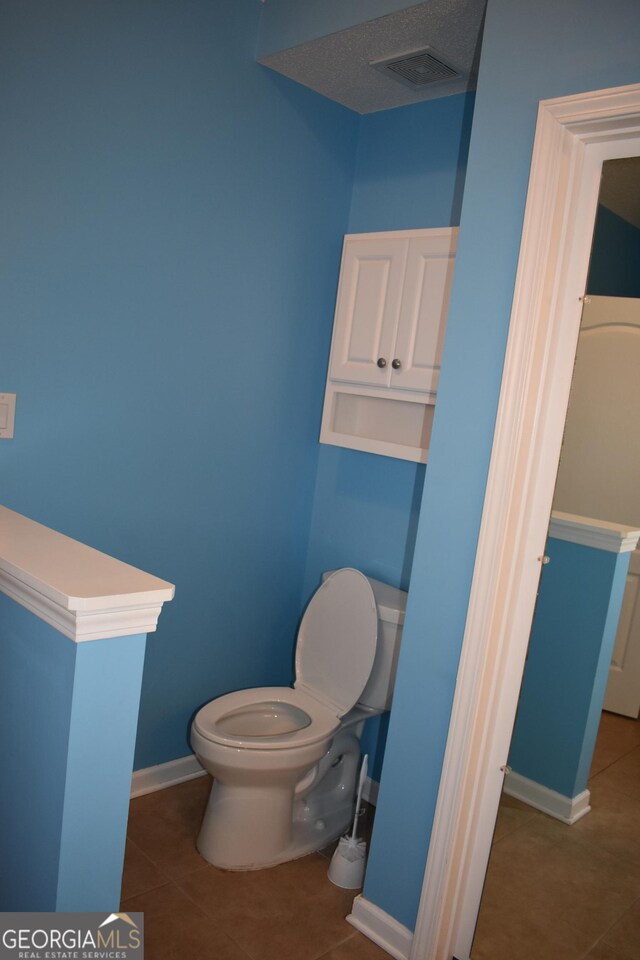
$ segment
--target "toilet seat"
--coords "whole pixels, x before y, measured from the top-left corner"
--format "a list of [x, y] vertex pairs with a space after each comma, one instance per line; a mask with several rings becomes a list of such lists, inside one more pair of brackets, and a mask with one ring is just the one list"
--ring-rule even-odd
[[[339, 719], [331, 709], [303, 691], [285, 687], [262, 687], [234, 692], [215, 699], [198, 711], [193, 724], [194, 728], [202, 737], [213, 742], [240, 749], [273, 750], [309, 745], [330, 736], [339, 724]], [[278, 731], [273, 719], [282, 719], [284, 724], [288, 722], [291, 729]], [[282, 709], [278, 717], [274, 717], [277, 712], [276, 705]], [[297, 718], [299, 725], [294, 726]]]
[[339, 720], [354, 706], [364, 689], [372, 669], [377, 643], [377, 609], [371, 585], [363, 574], [351, 568], [342, 568], [327, 577], [312, 598], [302, 618], [296, 646], [296, 679], [294, 687], [265, 687], [233, 692], [211, 701], [198, 712], [194, 720], [194, 728], [203, 737], [213, 742], [242, 749], [275, 750], [308, 745], [329, 737], [339, 725]]

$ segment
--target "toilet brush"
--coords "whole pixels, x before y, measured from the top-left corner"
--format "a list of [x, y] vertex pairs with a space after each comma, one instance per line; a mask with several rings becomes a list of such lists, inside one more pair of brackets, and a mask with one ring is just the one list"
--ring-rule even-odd
[[340, 887], [347, 889], [361, 888], [364, 875], [366, 848], [366, 841], [357, 839], [356, 834], [357, 825], [360, 814], [364, 784], [367, 775], [368, 755], [365, 755], [362, 761], [358, 785], [355, 813], [351, 833], [340, 838], [329, 867], [328, 876], [331, 882]]

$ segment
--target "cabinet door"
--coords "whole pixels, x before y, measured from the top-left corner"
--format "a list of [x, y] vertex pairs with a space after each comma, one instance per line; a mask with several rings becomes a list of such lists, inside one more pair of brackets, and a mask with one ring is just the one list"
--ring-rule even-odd
[[414, 390], [435, 395], [438, 387], [441, 359], [454, 266], [457, 230], [440, 230], [427, 237], [414, 238], [410, 242], [406, 267], [404, 290], [392, 360], [400, 364], [398, 369], [391, 369], [391, 387]]
[[[401, 301], [409, 241], [405, 239], [346, 237], [344, 247], [336, 309], [330, 371], [330, 378], [377, 386], [389, 386], [392, 356]], [[384, 360], [384, 366], [378, 366], [378, 360]]]

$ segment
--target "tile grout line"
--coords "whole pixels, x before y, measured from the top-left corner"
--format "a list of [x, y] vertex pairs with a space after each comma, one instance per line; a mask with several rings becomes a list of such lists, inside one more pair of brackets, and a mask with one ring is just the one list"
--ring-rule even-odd
[[161, 889], [172, 884], [172, 880], [167, 880], [163, 882], [141, 891], [137, 891], [136, 893], [130, 895], [125, 898], [121, 898], [120, 903], [122, 908], [129, 902], [141, 896], [143, 896]]
[[[172, 882], [178, 891], [183, 894], [208, 921], [215, 925], [217, 921], [206, 908], [200, 903], [195, 900], [181, 884], [182, 879], [183, 880], [192, 874], [188, 874], [183, 877], [177, 879]], [[239, 951], [249, 960], [256, 960], [256, 958], [237, 942], [227, 929], [221, 925], [221, 931], [228, 939], [232, 941]], [[206, 867], [193, 871], [193, 873], [203, 872], [209, 868], [209, 864]]]
[[600, 769], [595, 773], [589, 777], [589, 781], [590, 781], [610, 769], [610, 768], [626, 758], [640, 748], [640, 744], [636, 744], [631, 748], [620, 755]]
[[542, 816], [541, 812], [531, 808], [533, 812], [524, 822], [512, 827], [504, 833], [498, 838], [492, 841], [492, 848], [503, 840], [529, 825], [533, 819]]
[[[603, 788], [624, 797], [625, 799], [634, 801], [640, 803], [640, 795], [637, 793], [627, 793], [622, 789], [616, 786], [612, 786], [608, 783], [596, 783], [595, 788]], [[594, 785], [591, 780], [587, 783], [590, 790]], [[597, 781], [598, 774], [593, 779]], [[604, 773], [607, 771], [601, 771]]]
[[[193, 874], [188, 874], [175, 881], [175, 885], [186, 898], [200, 910], [209, 921], [214, 924], [218, 922], [208, 909], [192, 897], [187, 890], [185, 890], [180, 881], [182, 881]], [[248, 960], [259, 960], [236, 940], [232, 933], [221, 922], [220, 926], [224, 935], [227, 936]], [[204, 867], [191, 873], [196, 873], [203, 872], [210, 869], [212, 865], [206, 864]]]
[[640, 741], [622, 753], [609, 763], [594, 774], [589, 776], [589, 782], [594, 779], [602, 773], [609, 769], [617, 763], [627, 757], [636, 750], [640, 748]]
[[[136, 896], [142, 895], [157, 889], [170, 883], [172, 879], [160, 865], [158, 865], [127, 833], [126, 842], [136, 849], [138, 854], [142, 856], [164, 879], [161, 882], [155, 883], [153, 885], [126, 897], [126, 900], [129, 900]], [[121, 891], [121, 902], [125, 902]]]
[[[598, 945], [603, 944], [606, 946], [611, 946], [606, 942], [606, 937], [617, 924], [636, 904], [640, 903], [640, 897], [638, 897], [624, 910], [622, 914], [615, 919], [592, 945], [587, 952], [579, 960], [589, 960], [593, 950]], [[620, 957], [620, 960], [631, 960], [631, 958], [624, 957]]]
[[308, 960], [322, 960], [331, 954], [333, 950], [341, 946], [356, 937], [358, 932], [355, 929], [350, 933], [343, 939], [334, 944], [327, 950], [321, 954], [316, 957], [310, 958]]
[[[603, 853], [621, 866], [626, 868], [631, 865], [626, 861], [602, 847], [598, 844], [586, 839], [568, 836], [564, 842], [571, 845], [576, 844], [599, 853]], [[607, 926], [605, 931], [598, 935], [598, 938], [591, 943], [586, 953], [581, 956], [580, 960], [587, 960], [595, 946], [603, 940], [614, 926], [640, 901], [640, 897], [634, 897]], [[563, 920], [567, 927], [575, 932], [579, 932], [580, 928], [571, 920], [567, 919], [563, 914], [558, 914], [552, 909], [552, 914], [559, 920]], [[526, 823], [510, 833], [510, 837], [518, 830], [525, 829], [530, 826], [534, 818], [530, 818]], [[554, 820], [546, 815], [540, 814], [540, 818]], [[531, 902], [535, 902], [535, 891], [531, 897]], [[630, 960], [626, 957], [621, 957], [621, 960]], [[567, 825], [567, 830], [571, 829]]]
[[[207, 908], [197, 901], [179, 883], [186, 878], [184, 877], [171, 881], [174, 885], [188, 899], [210, 920], [215, 923], [219, 921], [207, 910]], [[346, 936], [332, 944], [329, 948], [319, 955], [307, 958], [307, 960], [321, 960], [329, 954], [335, 949], [353, 938], [358, 934], [355, 929], [348, 932]], [[224, 924], [221, 924], [222, 931], [238, 948], [250, 960], [260, 960], [244, 946], [237, 942], [232, 932], [229, 931]], [[209, 869], [210, 865], [207, 865], [203, 870]], [[192, 873], [202, 872], [198, 870]]]
[[[575, 843], [594, 853], [605, 855], [610, 859], [613, 870], [621, 869], [628, 873], [631, 883], [624, 886], [624, 894], [633, 896], [632, 901], [623, 906], [616, 903], [618, 913], [613, 919], [605, 920], [605, 929], [600, 931], [594, 930], [594, 938], [584, 954], [580, 954], [580, 960], [587, 960], [593, 956], [593, 951], [601, 944], [611, 950], [612, 946], [607, 940], [614, 928], [640, 904], [633, 876], [638, 873], [638, 864], [603, 845], [601, 841], [602, 834], [598, 834], [594, 837], [567, 834], [567, 839], [571, 844]], [[492, 843], [492, 855], [501, 849], [501, 841], [515, 838], [532, 827], [536, 814], [522, 823], [509, 829]], [[589, 786], [593, 786], [593, 782], [601, 774], [640, 751], [640, 741], [625, 749], [605, 766], [589, 777]], [[612, 802], [617, 796], [627, 801], [638, 802], [640, 797], [625, 792], [625, 790], [607, 783], [602, 783], [602, 788], [612, 795]], [[564, 916], [559, 916], [570, 930], [577, 931], [581, 929], [574, 916], [570, 921]], [[620, 960], [630, 960], [630, 954], [620, 954]], [[537, 817], [544, 816], [538, 812]]]

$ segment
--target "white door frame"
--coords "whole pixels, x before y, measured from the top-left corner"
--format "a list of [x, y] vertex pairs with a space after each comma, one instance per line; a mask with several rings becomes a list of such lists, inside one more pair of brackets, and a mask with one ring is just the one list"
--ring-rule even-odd
[[417, 921], [410, 957], [414, 960], [468, 960], [479, 907], [519, 693], [551, 506], [581, 316], [581, 301], [586, 281], [603, 160], [640, 154], [640, 84], [636, 85], [541, 102], [539, 111], [502, 386], [469, 607], [446, 752]]

